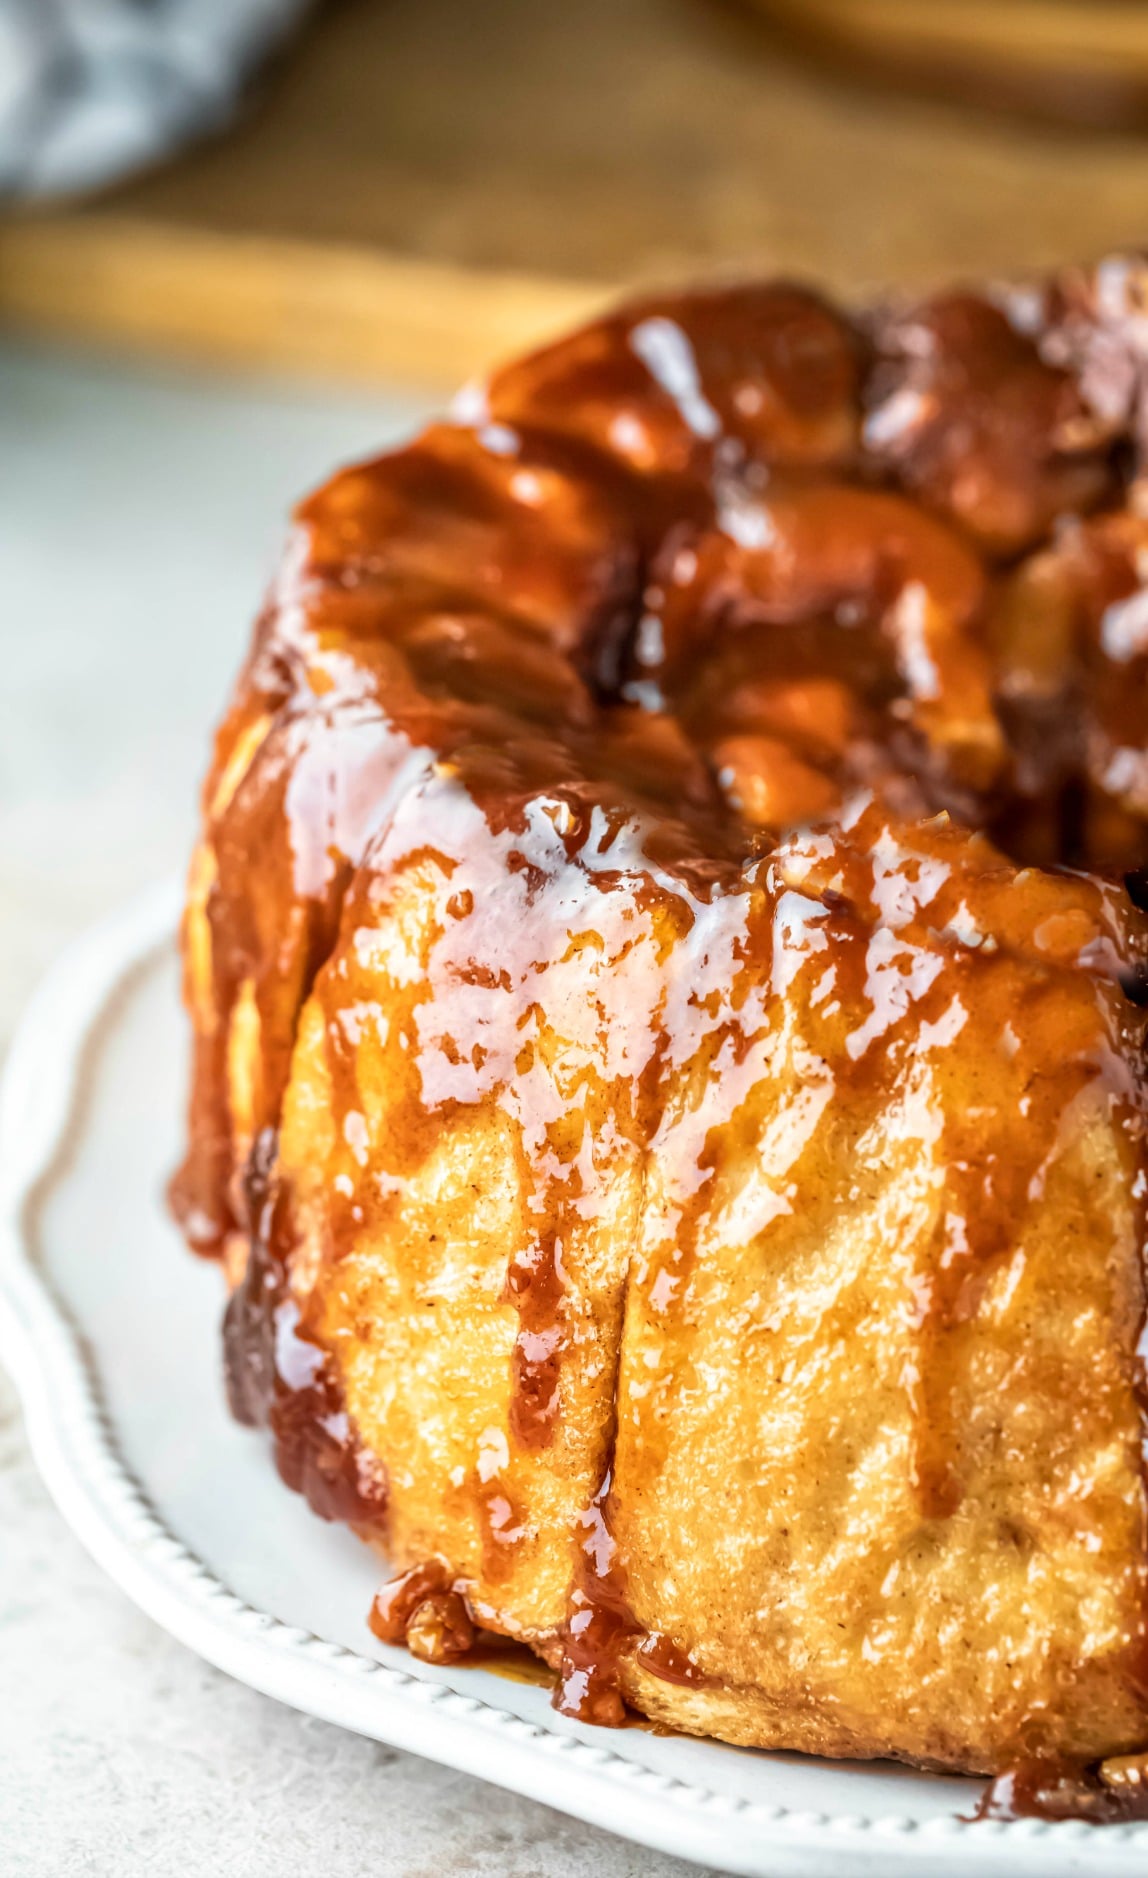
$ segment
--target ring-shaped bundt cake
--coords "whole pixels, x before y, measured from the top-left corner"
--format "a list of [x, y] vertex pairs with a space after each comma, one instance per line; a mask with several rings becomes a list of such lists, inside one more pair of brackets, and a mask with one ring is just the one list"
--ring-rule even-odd
[[796, 286], [758, 285], [646, 300], [499, 372], [407, 448], [342, 473], [305, 504], [216, 747], [185, 917], [186, 994], [196, 1033], [189, 1156], [172, 1189], [189, 1240], [227, 1266], [226, 1375], [235, 1414], [270, 1426], [282, 1475], [319, 1511], [382, 1541], [398, 1576], [377, 1599], [375, 1630], [437, 1661], [466, 1652], [478, 1627], [527, 1643], [557, 1671], [557, 1705], [589, 1721], [620, 1722], [627, 1704], [673, 1727], [744, 1743], [1011, 1775], [1011, 1799], [1103, 1815], [1133, 1806], [1148, 1736], [1148, 1525], [1144, 1467], [1145, 987], [1148, 836], [1148, 484], [1144, 480], [1148, 264], [1122, 257], [1043, 285], [957, 293], [848, 316]]

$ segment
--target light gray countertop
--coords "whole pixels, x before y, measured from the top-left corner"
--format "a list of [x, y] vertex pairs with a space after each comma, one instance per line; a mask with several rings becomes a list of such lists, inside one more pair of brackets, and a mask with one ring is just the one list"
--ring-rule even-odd
[[[290, 500], [341, 460], [387, 443], [425, 413], [413, 398], [353, 398], [136, 372], [5, 347], [0, 358], [0, 1049], [33, 983], [71, 936], [135, 889], [184, 865], [210, 730], [236, 669]], [[0, 1873], [6, 1878], [329, 1878], [488, 1874], [491, 1878], [685, 1876], [689, 1868], [455, 1773], [301, 1716], [223, 1677], [154, 1627], [104, 1578], [54, 1512], [28, 1457], [13, 1389], [0, 1371]]]

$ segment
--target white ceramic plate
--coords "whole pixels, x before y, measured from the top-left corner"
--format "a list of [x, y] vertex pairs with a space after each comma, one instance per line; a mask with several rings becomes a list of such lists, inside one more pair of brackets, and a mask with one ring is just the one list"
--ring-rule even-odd
[[545, 1691], [472, 1668], [435, 1669], [374, 1641], [364, 1621], [379, 1575], [378, 1561], [346, 1531], [322, 1524], [278, 1481], [262, 1438], [231, 1423], [224, 1408], [218, 1358], [219, 1273], [187, 1255], [163, 1209], [162, 1184], [178, 1154], [186, 1063], [174, 941], [178, 894], [174, 886], [149, 895], [81, 941], [39, 990], [13, 1047], [0, 1094], [0, 1348], [16, 1376], [38, 1465], [63, 1514], [110, 1575], [153, 1619], [221, 1669], [292, 1706], [511, 1788], [646, 1844], [739, 1874], [886, 1878], [926, 1870], [934, 1878], [1144, 1873], [1148, 1827], [967, 1823], [979, 1786], [880, 1764], [856, 1765], [750, 1752], [641, 1730], [597, 1731], [555, 1716]]

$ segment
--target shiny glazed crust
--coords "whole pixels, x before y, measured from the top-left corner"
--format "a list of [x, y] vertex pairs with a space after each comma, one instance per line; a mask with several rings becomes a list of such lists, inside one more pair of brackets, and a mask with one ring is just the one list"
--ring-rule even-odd
[[1083, 1762], [1148, 1746], [1143, 1402], [1136, 1350], [1144, 1312], [1143, 921], [1123, 876], [1148, 861], [1148, 610], [1140, 453], [1141, 264], [1120, 258], [1038, 289], [955, 294], [848, 318], [796, 287], [750, 286], [639, 304], [501, 373], [404, 451], [343, 473], [306, 504], [217, 745], [185, 919], [186, 984], [197, 1044], [188, 1159], [173, 1194], [192, 1243], [224, 1256], [234, 1290], [225, 1332], [233, 1408], [271, 1426], [282, 1472], [324, 1515], [347, 1518], [413, 1574], [381, 1599], [375, 1622], [431, 1656], [465, 1648], [475, 1623], [527, 1642], [558, 1670], [560, 1703], [589, 1720], [620, 1720], [623, 1699], [664, 1723], [745, 1743], [989, 1771], [1048, 1754]]

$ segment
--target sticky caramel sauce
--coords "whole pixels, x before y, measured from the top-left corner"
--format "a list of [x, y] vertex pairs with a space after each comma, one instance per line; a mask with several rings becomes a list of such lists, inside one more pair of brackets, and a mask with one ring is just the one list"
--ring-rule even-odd
[[480, 1668], [519, 1684], [553, 1689], [556, 1672], [524, 1644], [482, 1628], [461, 1585], [455, 1581], [444, 1559], [431, 1558], [386, 1582], [377, 1593], [368, 1618], [369, 1628], [379, 1640], [390, 1645], [404, 1645], [426, 1661], [443, 1664], [461, 1661], [468, 1668]]
[[635, 1653], [636, 1664], [662, 1680], [680, 1686], [700, 1688], [714, 1685], [715, 1679], [706, 1674], [683, 1649], [664, 1633], [655, 1631], [644, 1634]]
[[373, 1634], [387, 1644], [405, 1644], [415, 1655], [428, 1662], [444, 1664], [469, 1656], [475, 1647], [476, 1629], [464, 1594], [453, 1584], [450, 1570], [442, 1559], [431, 1559], [411, 1569], [385, 1584], [375, 1596], [368, 1620]]
[[877, 356], [866, 387], [865, 442], [874, 457], [930, 506], [951, 513], [988, 553], [1011, 555], [1033, 544], [1061, 515], [1086, 513], [1119, 489], [1111, 458], [1113, 425], [1076, 376], [1063, 372], [1026, 330], [1031, 311], [1018, 296], [1012, 307], [968, 291], [945, 293], [922, 305], [893, 305], [878, 312], [870, 326]]
[[564, 1634], [563, 1654], [553, 1704], [558, 1711], [585, 1722], [609, 1726], [624, 1726], [627, 1712], [620, 1684], [623, 1658], [631, 1654], [636, 1665], [663, 1680], [680, 1686], [705, 1687], [713, 1682], [670, 1637], [643, 1629], [630, 1606], [626, 1568], [612, 1530], [611, 1509], [612, 1475], [608, 1472], [581, 1520]]
[[[924, 1121], [942, 1120], [945, 1208], [906, 1299], [917, 1352], [903, 1379], [914, 1417], [914, 1482], [923, 1516], [946, 1519], [962, 1498], [951, 1366], [997, 1260], [1014, 1242], [1050, 1151], [1075, 1104], [1098, 1099], [1120, 1118], [1131, 1170], [1143, 1161], [1142, 1018], [1147, 944], [1120, 877], [1148, 864], [1148, 634], [1140, 496], [1127, 462], [1140, 414], [1135, 384], [1112, 396], [1111, 292], [1076, 281], [1038, 298], [957, 294], [851, 321], [796, 287], [756, 287], [645, 301], [502, 371], [408, 449], [346, 471], [303, 507], [287, 565], [270, 597], [205, 789], [203, 858], [185, 932], [185, 982], [196, 1033], [187, 1160], [172, 1184], [173, 1206], [198, 1251], [250, 1245], [224, 1324], [229, 1398], [239, 1419], [271, 1426], [280, 1471], [324, 1515], [377, 1531], [385, 1521], [386, 1483], [348, 1423], [333, 1362], [291, 1286], [296, 1232], [275, 1175], [276, 1133], [299, 1015], [331, 953], [368, 861], [401, 814], [432, 867], [452, 881], [435, 983], [416, 986], [393, 1017], [408, 1045], [389, 1176], [399, 1182], [421, 1165], [430, 1114], [493, 1096], [513, 1115], [537, 1232], [508, 1262], [504, 1298], [517, 1312], [508, 1432], [524, 1453], [553, 1443], [572, 1328], [563, 1243], [588, 1200], [586, 1144], [558, 1111], [525, 1033], [514, 1062], [487, 1061], [467, 1015], [486, 992], [528, 996], [532, 913], [550, 884], [609, 895], [639, 875], [676, 947], [641, 1050], [608, 1089], [617, 1136], [638, 1154], [655, 1144], [665, 1089], [705, 1050], [728, 1080], [722, 1122], [699, 1139], [668, 1239], [641, 1280], [668, 1321], [688, 1297], [698, 1232], [721, 1177], [743, 1064], [789, 988], [785, 972], [836, 971], [840, 1008], [868, 1013], [859, 1028], [819, 1017], [826, 1100], [847, 1104], [916, 1066]], [[707, 1679], [670, 1638], [643, 1630], [630, 1606], [607, 1473], [572, 1539], [573, 1569], [556, 1705], [586, 1721], [621, 1723], [624, 1658], [672, 1683], [704, 1688]], [[430, 1560], [379, 1594], [371, 1627], [445, 1662], [476, 1648], [475, 1620], [446, 1563]], [[348, 1148], [331, 1215], [335, 1257], [363, 1227], [351, 1124], [362, 1108], [335, 969], [321, 978], [336, 1121]], [[1053, 1808], [1076, 1780], [1082, 1817], [1133, 1804], [1128, 1793], [1042, 1766], [1001, 1777], [988, 1807]], [[512, 1491], [498, 1479], [476, 1484], [485, 1574], [496, 1583], [524, 1530]], [[955, 1037], [962, 1057], [1016, 1050], [974, 1126], [946, 1086]], [[470, 936], [485, 893], [505, 906], [505, 974], [480, 983]], [[469, 876], [476, 816], [500, 859], [490, 879]], [[973, 828], [1031, 867], [1019, 875]], [[801, 1181], [800, 1141], [785, 1175]], [[237, 1125], [236, 1078], [250, 1115]]]
[[[546, 1231], [528, 1248], [511, 1256], [505, 1292], [518, 1309], [520, 1324], [512, 1359], [513, 1388], [509, 1426], [516, 1439], [527, 1448], [543, 1447], [550, 1438], [559, 1407], [558, 1374], [568, 1335], [564, 1319], [563, 1299], [566, 1288], [561, 1262], [561, 1244], [558, 1231]], [[572, 1170], [571, 1183], [577, 1184], [577, 1170]]]
[[564, 1633], [563, 1657], [553, 1704], [558, 1711], [583, 1721], [608, 1726], [622, 1726], [626, 1711], [618, 1677], [623, 1652], [634, 1643], [637, 1627], [628, 1601], [625, 1573], [610, 1526], [609, 1509], [611, 1477], [608, 1473], [581, 1519]]
[[[989, 1782], [973, 1817], [979, 1820], [1009, 1820], [1035, 1818], [1051, 1821], [1079, 1819], [1094, 1825], [1131, 1823], [1148, 1819], [1148, 1786], [1145, 1782], [1140, 1757], [1127, 1757], [1127, 1762], [1102, 1763], [1099, 1774], [1074, 1762], [1052, 1759], [1024, 1761]], [[1134, 1763], [1135, 1777], [1130, 1777], [1129, 1763]]]
[[557, 1673], [541, 1658], [525, 1645], [485, 1632], [466, 1656], [466, 1667], [482, 1669], [505, 1680], [522, 1685], [554, 1690]]
[[286, 1484], [303, 1494], [314, 1511], [327, 1520], [342, 1520], [365, 1532], [380, 1531], [386, 1517], [386, 1483], [381, 1463], [360, 1445], [347, 1417], [338, 1380], [329, 1353], [309, 1335], [289, 1282], [288, 1209], [275, 1181], [275, 1137], [267, 1130], [258, 1137], [246, 1170], [243, 1199], [250, 1245], [245, 1270], [227, 1305], [223, 1333], [225, 1378], [230, 1409], [240, 1423], [270, 1428], [277, 1466]]

